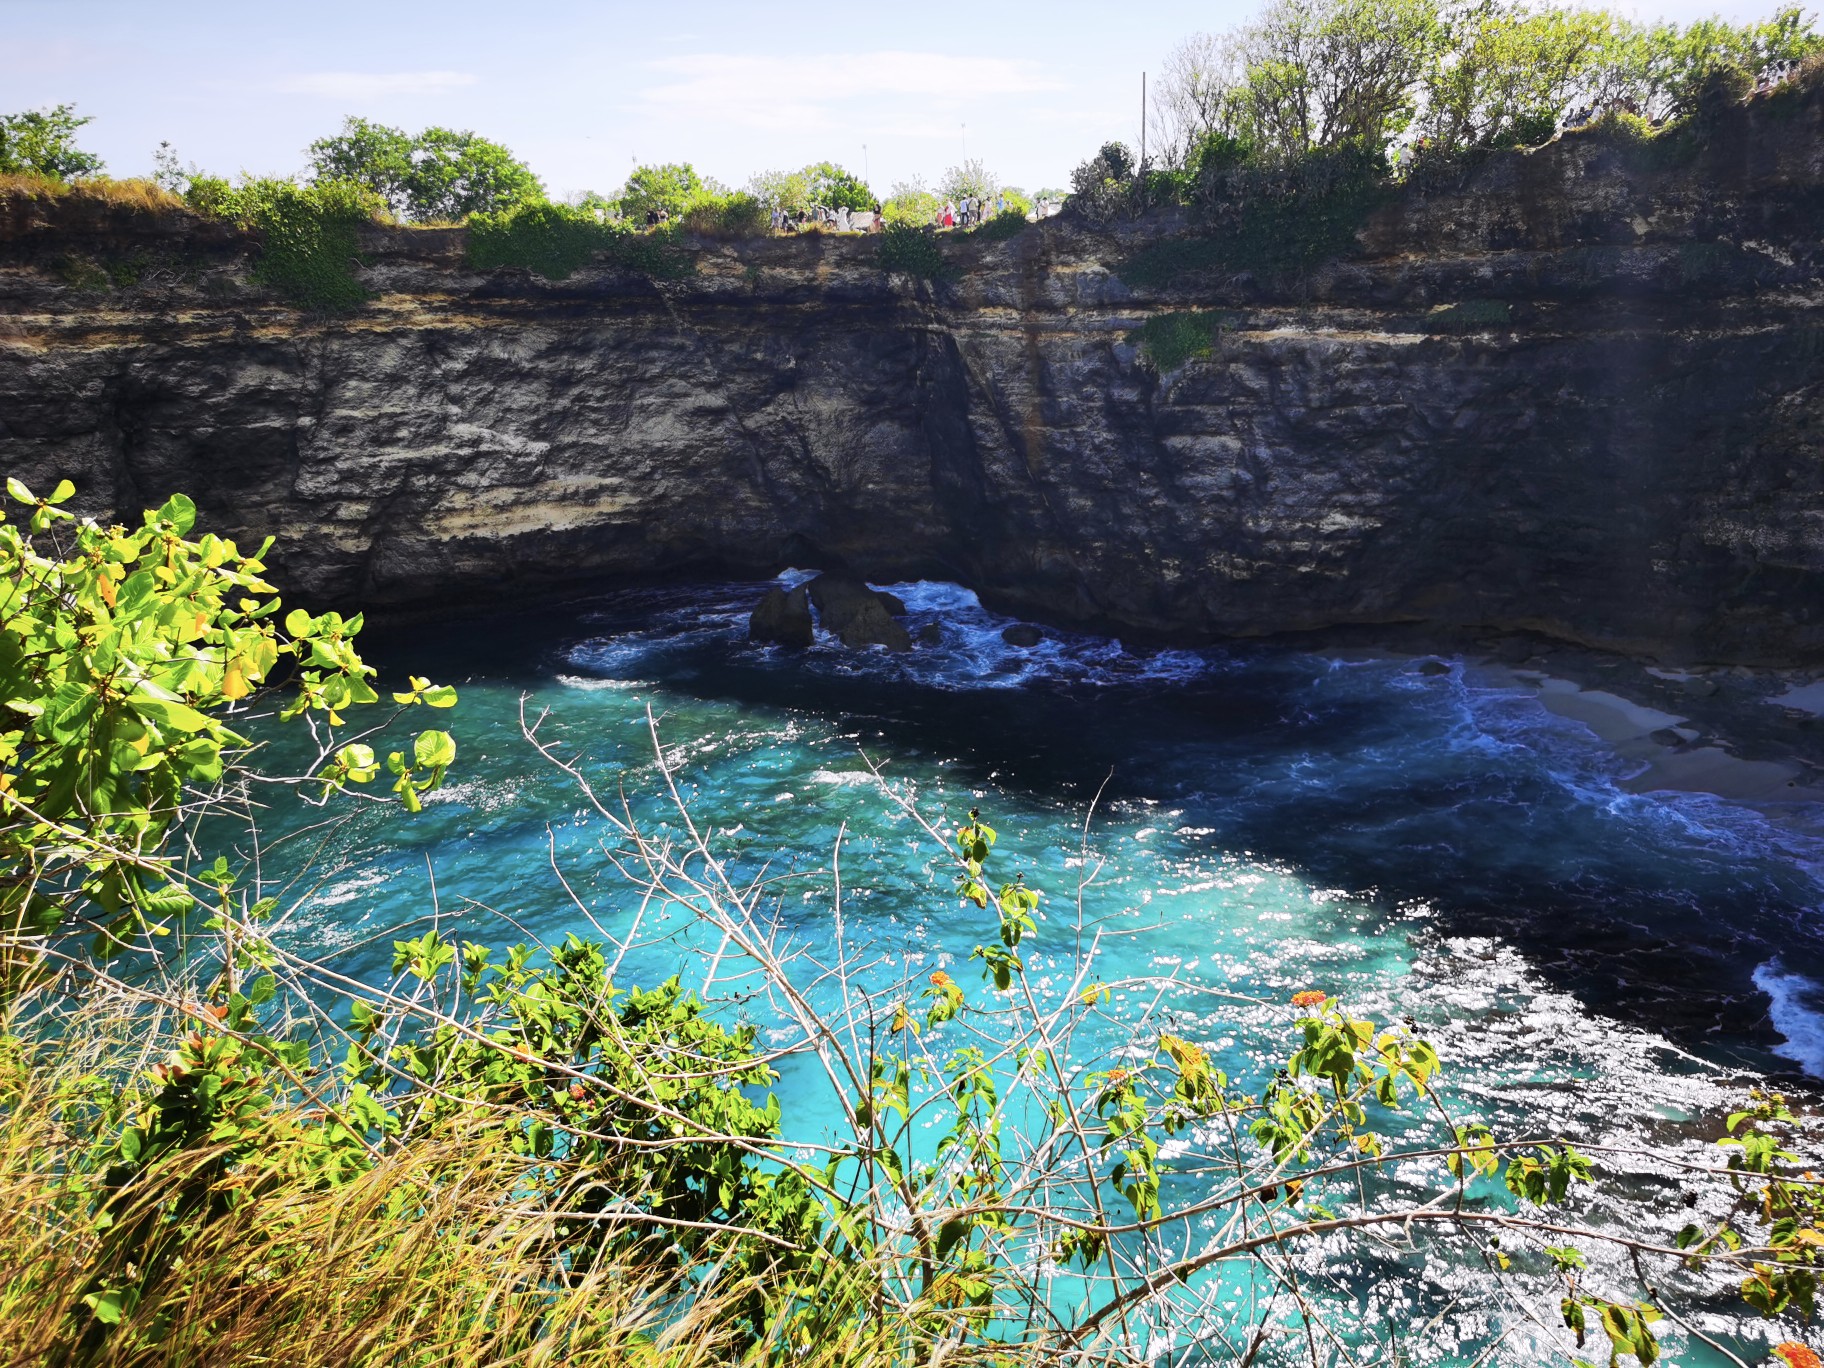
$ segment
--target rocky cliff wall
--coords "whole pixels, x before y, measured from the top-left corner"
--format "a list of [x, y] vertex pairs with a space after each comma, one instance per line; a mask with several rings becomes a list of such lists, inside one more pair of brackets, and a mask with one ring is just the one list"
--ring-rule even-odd
[[[554, 284], [524, 272], [468, 270], [461, 230], [372, 230], [361, 271], [375, 299], [350, 318], [309, 319], [249, 283], [254, 243], [218, 225], [139, 219], [84, 204], [11, 202], [0, 213], [0, 470], [41, 484], [69, 475], [92, 511], [130, 510], [184, 489], [218, 528], [279, 538], [288, 586], [318, 602], [402, 608], [523, 595], [590, 579], [840, 562], [876, 578], [937, 574], [970, 583], [992, 603], [1056, 621], [1181, 640], [1388, 621], [1522, 628], [1666, 659], [1808, 664], [1824, 656], [1824, 96], [1816, 90], [1731, 110], [1679, 166], [1580, 132], [1532, 153], [1499, 155], [1450, 185], [1395, 195], [1362, 224], [1353, 251], [1303, 280], [1271, 282], [1219, 263], [1142, 291], [1122, 283], [1121, 262], [1188, 229], [1170, 215], [1111, 229], [1053, 219], [1000, 244], [946, 242], [956, 273], [937, 285], [881, 271], [868, 239], [825, 237], [698, 245], [694, 275], [670, 282], [599, 267]], [[1211, 353], [1160, 375], [1128, 336], [1153, 313], [1225, 309], [1228, 326]], [[127, 283], [98, 284], [96, 262]]]

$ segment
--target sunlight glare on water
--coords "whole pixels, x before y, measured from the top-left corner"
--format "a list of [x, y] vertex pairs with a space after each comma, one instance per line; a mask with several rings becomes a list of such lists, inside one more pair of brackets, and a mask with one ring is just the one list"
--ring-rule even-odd
[[[661, 800], [647, 722], [650, 709], [693, 815], [739, 870], [776, 877], [774, 915], [789, 943], [828, 950], [838, 831], [846, 937], [871, 966], [861, 989], [887, 995], [939, 968], [980, 992], [969, 952], [985, 935], [984, 914], [956, 899], [948, 856], [885, 797], [868, 761], [945, 831], [977, 803], [1001, 832], [995, 867], [1044, 891], [1044, 921], [1026, 962], [1042, 996], [1072, 991], [1079, 947], [1097, 947], [1088, 979], [1127, 980], [1079, 1073], [1166, 1029], [1200, 1042], [1238, 1082], [1255, 1087], [1288, 1053], [1289, 994], [1316, 986], [1376, 1020], [1412, 1019], [1439, 1047], [1460, 1102], [1501, 1126], [1698, 1155], [1712, 1135], [1701, 1122], [1740, 1095], [1745, 1070], [1824, 1067], [1815, 987], [1824, 979], [1812, 851], [1752, 811], [1700, 796], [1636, 797], [1617, 786], [1623, 768], [1589, 732], [1465, 666], [1433, 678], [1398, 660], [1348, 659], [1275, 647], [1129, 652], [1118, 643], [1052, 632], [1027, 651], [1003, 643], [1001, 619], [956, 585], [896, 584], [914, 628], [941, 623], [942, 642], [899, 656], [823, 645], [798, 654], [746, 642], [746, 616], [764, 584], [621, 592], [568, 614], [390, 643], [404, 665], [460, 683], [457, 770], [414, 822], [363, 814], [327, 834], [304, 826], [269, 854], [298, 904], [285, 933], [344, 972], [384, 980], [396, 927], [430, 916], [476, 940], [624, 936], [639, 903], [598, 852], [608, 827], [518, 733], [522, 706], [611, 802], [626, 798], [654, 831], [678, 822]], [[650, 982], [675, 973], [700, 988], [717, 949], [674, 907], [648, 909], [644, 945], [627, 955], [622, 980]], [[1474, 1266], [1437, 1254], [1361, 1303], [1409, 1317], [1473, 1285]], [[780, 1088], [795, 1137], [828, 1140], [838, 1116], [808, 1064], [786, 1061]], [[1467, 1296], [1432, 1362], [1468, 1362], [1485, 1346], [1496, 1312]], [[1669, 1236], [1688, 1212], [1628, 1206], [1627, 1183], [1598, 1209]], [[1498, 1350], [1493, 1363], [1538, 1361], [1529, 1331]], [[1771, 993], [1775, 1033], [1737, 1028], [1763, 1011]], [[758, 1000], [729, 1007], [771, 1031]]]

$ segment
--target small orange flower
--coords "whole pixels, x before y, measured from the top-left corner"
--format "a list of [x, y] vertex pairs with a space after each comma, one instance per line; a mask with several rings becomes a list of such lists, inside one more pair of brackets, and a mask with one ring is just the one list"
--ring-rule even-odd
[[930, 983], [941, 990], [953, 986], [954, 981], [945, 971], [937, 970], [930, 975]]
[[1773, 1346], [1771, 1353], [1788, 1368], [1824, 1368], [1824, 1363], [1816, 1352], [1801, 1342], [1783, 1342]]
[[1327, 1000], [1327, 996], [1324, 992], [1316, 990], [1304, 990], [1293, 995], [1291, 999], [1292, 1006], [1303, 1009], [1322, 1006]]

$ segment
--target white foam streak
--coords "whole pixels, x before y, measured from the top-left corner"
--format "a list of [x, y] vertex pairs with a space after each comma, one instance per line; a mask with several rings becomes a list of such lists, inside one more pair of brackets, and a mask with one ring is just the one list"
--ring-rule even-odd
[[1774, 958], [1754, 970], [1753, 981], [1770, 999], [1769, 1018], [1784, 1040], [1773, 1048], [1775, 1053], [1796, 1063], [1809, 1075], [1824, 1079], [1824, 1010], [1824, 987], [1799, 974], [1785, 971]]

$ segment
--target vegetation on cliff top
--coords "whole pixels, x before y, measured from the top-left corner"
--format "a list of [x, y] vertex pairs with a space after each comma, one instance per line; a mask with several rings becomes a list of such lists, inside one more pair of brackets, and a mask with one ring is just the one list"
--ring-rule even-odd
[[[1639, 24], [1603, 10], [1567, 10], [1528, 0], [1457, 6], [1440, 0], [1267, 0], [1258, 17], [1221, 35], [1195, 35], [1173, 51], [1155, 95], [1156, 139], [1143, 158], [1111, 141], [1075, 170], [1070, 202], [1077, 216], [1102, 222], [1171, 205], [1188, 208], [1195, 235], [1141, 249], [1118, 267], [1128, 282], [1152, 287], [1212, 269], [1292, 287], [1348, 249], [1367, 216], [1400, 183], [1422, 191], [1453, 182], [1493, 151], [1536, 144], [1566, 129], [1588, 129], [1647, 170], [1678, 165], [1697, 156], [1708, 119], [1757, 91], [1781, 101], [1817, 79], [1824, 42], [1810, 17], [1790, 4], [1760, 23]], [[292, 302], [319, 312], [347, 312], [367, 297], [358, 277], [358, 230], [369, 220], [469, 224], [471, 262], [479, 267], [520, 266], [555, 280], [598, 258], [663, 279], [689, 269], [679, 234], [738, 239], [838, 210], [870, 210], [874, 192], [848, 169], [829, 161], [754, 176], [746, 191], [729, 190], [681, 162], [636, 167], [618, 192], [551, 204], [538, 177], [506, 147], [470, 132], [431, 126], [417, 134], [352, 116], [338, 133], [311, 143], [309, 181], [252, 178], [235, 183], [177, 167], [175, 153], [161, 145], [159, 181], [202, 212], [236, 220], [260, 233], [258, 278]], [[27, 175], [15, 188], [42, 194], [75, 179], [106, 193], [99, 160], [75, 145], [83, 120], [68, 105], [0, 118], [0, 174]], [[1007, 211], [973, 231], [990, 242], [1020, 232], [1031, 203], [974, 160], [949, 168], [935, 193], [916, 178], [895, 186], [882, 208], [890, 226], [928, 227], [944, 199], [1007, 200]], [[935, 278], [943, 272], [941, 250], [902, 236], [879, 246], [882, 267]], [[656, 227], [665, 240], [640, 245], [633, 234]], [[144, 208], [168, 205], [148, 189], [137, 197]]]
[[1096, 221], [1140, 214], [1168, 203], [1188, 207], [1202, 236], [1138, 252], [1120, 267], [1129, 282], [1154, 286], [1211, 267], [1291, 285], [1346, 249], [1369, 213], [1398, 182], [1423, 190], [1454, 181], [1493, 151], [1542, 143], [1564, 129], [1582, 127], [1624, 149], [1645, 169], [1677, 164], [1696, 156], [1705, 120], [1761, 88], [1787, 100], [1812, 79], [1824, 39], [1798, 7], [1785, 7], [1765, 22], [1638, 25], [1605, 11], [1510, 3], [1451, 8], [1431, 0], [1270, 0], [1258, 18], [1221, 36], [1197, 35], [1174, 51], [1157, 95], [1158, 154], [1141, 165], [1123, 144], [1109, 143], [1073, 174], [1075, 210]]
[[[1597, 1163], [1563, 1136], [1499, 1136], [1449, 1091], [1443, 1062], [1413, 1027], [1368, 1021], [1319, 988], [1292, 995], [1284, 1068], [1232, 1081], [1194, 1039], [1141, 1022], [1118, 1061], [1096, 1058], [1080, 1032], [1144, 985], [1098, 981], [1070, 947], [1069, 917], [1017, 871], [978, 811], [945, 830], [883, 784], [918, 839], [948, 849], [956, 899], [982, 922], [978, 983], [911, 972], [888, 998], [812, 1002], [810, 986], [847, 983], [843, 948], [781, 946], [766, 877], [750, 877], [694, 823], [654, 723], [655, 772], [676, 805], [665, 830], [647, 831], [527, 718], [521, 733], [610, 834], [604, 856], [632, 901], [675, 908], [718, 944], [722, 977], [772, 1005], [767, 1033], [670, 980], [644, 990], [615, 982], [622, 953], [585, 940], [495, 948], [428, 926], [398, 936], [385, 982], [352, 979], [273, 932], [290, 914], [254, 859], [264, 807], [282, 796], [333, 808], [386, 774], [405, 821], [458, 758], [449, 733], [423, 730], [381, 759], [383, 727], [346, 721], [382, 701], [354, 644], [361, 621], [280, 609], [259, 557], [195, 529], [191, 502], [175, 495], [133, 530], [73, 521], [67, 483], [40, 498], [13, 480], [7, 489], [25, 523], [0, 522], [0, 966], [0, 1321], [19, 1360], [70, 1365], [239, 1363], [255, 1353], [303, 1363], [494, 1362], [836, 1364], [1127, 1362], [1161, 1342], [1307, 1343], [1337, 1313], [1314, 1288], [1256, 1320], [1213, 1296], [1215, 1276], [1279, 1285], [1341, 1239], [1399, 1277], [1385, 1253], [1466, 1244], [1518, 1304], [1549, 1303], [1572, 1361], [1590, 1335], [1645, 1366], [1682, 1302], [1711, 1307], [1727, 1288], [1768, 1316], [1812, 1308], [1824, 1196], [1788, 1142], [1794, 1120], [1781, 1098], [1758, 1096], [1729, 1120], [1717, 1163], [1684, 1162], [1678, 1184], [1721, 1197], [1669, 1242], [1580, 1215]], [[295, 774], [255, 773], [240, 718], [254, 709], [310, 720], [312, 759]], [[842, 1119], [828, 1137], [793, 1130], [794, 1101], [766, 1092], [793, 1055], [826, 1080]], [[455, 705], [454, 691], [414, 678], [390, 694], [397, 714]], [[1027, 974], [1037, 943], [1064, 993]]]

